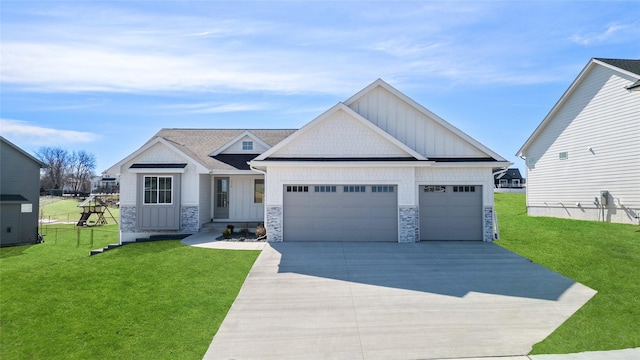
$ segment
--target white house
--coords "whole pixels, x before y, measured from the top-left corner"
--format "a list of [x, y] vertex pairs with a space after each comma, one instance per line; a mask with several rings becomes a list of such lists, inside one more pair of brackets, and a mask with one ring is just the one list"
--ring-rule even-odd
[[640, 60], [630, 60], [594, 58], [586, 66], [516, 154], [526, 160], [527, 176], [527, 205], [529, 216], [544, 216], [623, 223], [638, 224], [640, 212]]
[[161, 129], [151, 140], [106, 172], [120, 175], [121, 197], [121, 242], [127, 242], [153, 234], [197, 232], [207, 222], [264, 222], [269, 241], [378, 241], [415, 242], [423, 240], [493, 240], [493, 171], [510, 166], [508, 161], [409, 98], [382, 80], [377, 80], [344, 102], [337, 104], [298, 130], [241, 130]]

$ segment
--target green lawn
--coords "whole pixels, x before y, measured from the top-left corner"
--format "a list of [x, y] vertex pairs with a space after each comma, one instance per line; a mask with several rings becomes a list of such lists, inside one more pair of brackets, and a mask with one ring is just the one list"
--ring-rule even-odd
[[591, 300], [552, 334], [533, 348], [533, 354], [567, 353], [640, 347], [640, 226], [527, 216], [524, 194], [495, 194], [495, 200], [500, 228], [501, 239], [495, 243], [594, 289], [599, 291]]
[[[44, 244], [0, 249], [0, 359], [162, 359], [201, 359], [237, 294], [259, 252], [214, 250], [185, 246], [175, 240], [153, 242], [128, 245], [92, 257], [88, 256], [90, 249], [117, 242], [117, 225], [81, 229], [81, 246], [77, 245], [77, 228], [68, 225], [57, 230], [47, 227], [48, 234]], [[93, 247], [86, 240], [91, 229], [96, 233]], [[52, 240], [57, 232], [57, 241]]]

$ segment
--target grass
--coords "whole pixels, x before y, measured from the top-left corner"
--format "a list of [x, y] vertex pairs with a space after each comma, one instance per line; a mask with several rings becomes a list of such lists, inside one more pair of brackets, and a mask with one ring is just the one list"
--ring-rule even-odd
[[[134, 244], [115, 249], [93, 257], [88, 257], [89, 249], [117, 242], [117, 226], [113, 225], [89, 229], [81, 228], [81, 238], [86, 239], [86, 232], [102, 230], [94, 239], [94, 247], [84, 240], [79, 247], [76, 240], [77, 230], [73, 225], [59, 226], [57, 231], [49, 227], [45, 244], [0, 249], [0, 277], [2, 292], [0, 299], [0, 359], [85, 359], [89, 358], [112, 359], [132, 358], [139, 359], [201, 359], [237, 294], [259, 252], [214, 250], [185, 246], [174, 240]], [[54, 233], [58, 234], [56, 241], [50, 240]]]
[[[81, 203], [80, 199], [48, 196], [40, 197], [40, 219], [49, 220], [59, 222], [76, 222], [79, 220], [82, 209], [77, 206]], [[109, 224], [114, 224], [117, 220], [119, 216], [119, 209], [110, 207], [109, 208], [111, 215], [105, 211], [104, 216]], [[97, 214], [92, 214], [88, 221], [97, 221]], [[116, 221], [112, 220], [112, 214]]]
[[596, 295], [547, 338], [533, 347], [533, 354], [567, 353], [640, 347], [640, 227], [631, 225], [526, 216], [525, 194], [499, 194], [495, 195], [496, 212], [499, 218], [501, 240], [497, 244], [598, 291]]

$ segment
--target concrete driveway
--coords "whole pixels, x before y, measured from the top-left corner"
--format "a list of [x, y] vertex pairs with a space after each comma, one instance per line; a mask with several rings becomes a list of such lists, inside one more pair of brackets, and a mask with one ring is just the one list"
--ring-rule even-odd
[[415, 244], [381, 243], [293, 243], [267, 243], [249, 274], [238, 296], [205, 355], [205, 359], [423, 359], [525, 355], [531, 350], [532, 345], [544, 339], [594, 295], [595, 291], [493, 244], [478, 242], [423, 242]]

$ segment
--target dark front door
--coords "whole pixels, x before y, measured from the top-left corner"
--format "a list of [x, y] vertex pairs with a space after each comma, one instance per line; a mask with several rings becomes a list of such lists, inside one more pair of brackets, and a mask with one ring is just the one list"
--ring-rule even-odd
[[214, 203], [214, 219], [229, 219], [229, 177], [219, 177], [215, 179], [215, 183], [214, 190], [215, 194]]

